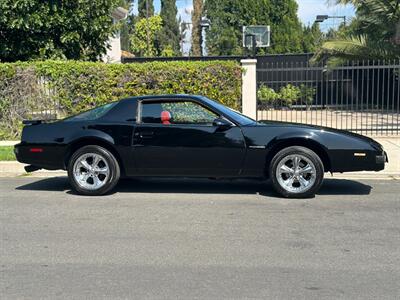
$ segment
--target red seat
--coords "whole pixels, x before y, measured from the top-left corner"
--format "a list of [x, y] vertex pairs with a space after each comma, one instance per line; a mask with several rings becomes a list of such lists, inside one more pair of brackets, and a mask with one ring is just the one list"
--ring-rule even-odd
[[161, 121], [163, 125], [169, 125], [171, 124], [170, 119], [171, 121], [171, 113], [168, 111], [162, 111], [161, 114]]

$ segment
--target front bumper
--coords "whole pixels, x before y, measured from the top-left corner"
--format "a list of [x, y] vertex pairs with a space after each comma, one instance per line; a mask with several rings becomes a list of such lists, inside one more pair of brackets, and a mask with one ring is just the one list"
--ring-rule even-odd
[[377, 164], [379, 165], [384, 164], [389, 162], [388, 159], [387, 153], [384, 150], [382, 154], [383, 155], [378, 155], [375, 157], [376, 163]]

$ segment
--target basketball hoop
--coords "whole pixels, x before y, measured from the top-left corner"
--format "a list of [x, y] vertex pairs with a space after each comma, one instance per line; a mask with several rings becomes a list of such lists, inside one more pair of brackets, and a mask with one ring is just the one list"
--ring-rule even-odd
[[[255, 25], [251, 26], [243, 26], [243, 47], [251, 49], [252, 48], [265, 48], [270, 46], [270, 36], [271, 32], [270, 30], [270, 26], [260, 25]], [[255, 46], [254, 43], [254, 39], [255, 41]]]

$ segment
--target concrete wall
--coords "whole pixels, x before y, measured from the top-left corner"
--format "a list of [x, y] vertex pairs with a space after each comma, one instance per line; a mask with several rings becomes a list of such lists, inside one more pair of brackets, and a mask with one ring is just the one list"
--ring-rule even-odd
[[257, 59], [242, 59], [241, 63], [244, 70], [242, 76], [242, 110], [243, 114], [254, 119], [257, 119], [257, 90], [256, 71]]

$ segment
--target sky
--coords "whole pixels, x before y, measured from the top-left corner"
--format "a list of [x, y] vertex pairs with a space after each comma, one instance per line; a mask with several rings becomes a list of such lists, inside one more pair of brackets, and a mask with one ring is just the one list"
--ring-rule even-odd
[[[337, 15], [345, 15], [348, 17], [354, 16], [354, 11], [351, 6], [333, 5], [329, 5], [326, 0], [296, 0], [299, 6], [298, 14], [301, 21], [305, 24], [309, 24], [314, 22], [315, 16], [320, 14]], [[192, 9], [192, 0], [177, 0], [177, 5], [179, 12], [180, 16], [187, 21], [191, 20], [190, 19], [190, 13], [189, 13]], [[155, 9], [158, 13], [160, 9], [160, 0], [153, 0], [155, 7]], [[332, 22], [326, 26], [331, 26], [336, 23]]]
[[[352, 6], [348, 6], [336, 5], [328, 4], [328, 0], [296, 0], [299, 7], [298, 11], [298, 15], [303, 24], [308, 25], [312, 25], [317, 15], [342, 16], [346, 16], [349, 21], [354, 15], [354, 10]], [[192, 0], [177, 0], [178, 13], [182, 20], [186, 22], [191, 22], [191, 16], [190, 14], [193, 7], [192, 4]], [[332, 27], [336, 27], [343, 21], [340, 19], [329, 19], [319, 25], [323, 31], [328, 31]], [[188, 32], [187, 37], [187, 41], [184, 47], [184, 53], [190, 48], [190, 32]], [[160, 12], [160, 0], [153, 0], [156, 12]], [[135, 4], [136, 8], [137, 13], [137, 7]]]
[[[343, 16], [347, 16], [347, 19], [351, 19], [354, 15], [354, 8], [349, 5], [345, 6], [341, 5], [328, 5], [326, 0], [297, 0], [298, 6], [299, 6], [298, 15], [300, 19], [303, 23], [307, 25], [311, 25], [314, 21], [317, 15]], [[326, 30], [331, 27], [335, 27], [339, 25], [342, 21], [339, 19], [330, 19], [321, 24], [321, 29]]]

